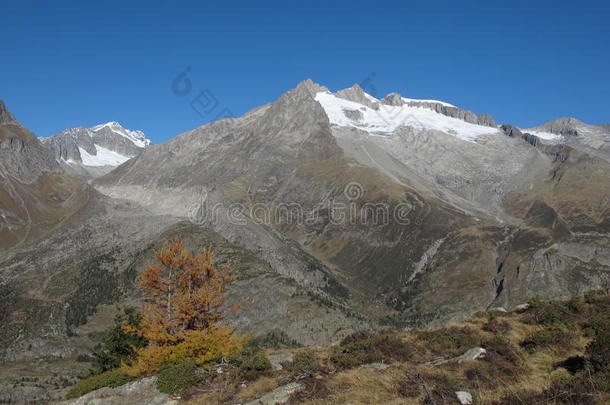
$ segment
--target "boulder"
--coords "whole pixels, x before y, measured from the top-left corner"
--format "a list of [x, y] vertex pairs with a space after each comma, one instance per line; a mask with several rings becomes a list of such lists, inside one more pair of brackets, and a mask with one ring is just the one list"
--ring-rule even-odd
[[292, 362], [294, 357], [293, 353], [274, 353], [276, 354], [271, 354], [267, 355], [268, 359], [270, 360], [272, 367], [273, 370], [282, 370], [283, 368], [282, 364], [280, 363], [288, 362]]
[[116, 388], [101, 388], [76, 399], [60, 402], [63, 405], [138, 405], [142, 404], [153, 405], [174, 405], [178, 402], [172, 399], [166, 394], [161, 393], [155, 388], [156, 377], [149, 377], [132, 382]]
[[520, 304], [514, 307], [513, 310], [517, 312], [522, 312], [526, 311], [529, 307], [529, 304], [527, 303], [522, 303], [524, 304]]
[[457, 363], [462, 363], [475, 360], [483, 356], [486, 352], [485, 348], [478, 347], [477, 348], [473, 348], [468, 350], [468, 351], [454, 359]]
[[456, 391], [455, 393], [459, 401], [462, 405], [466, 405], [471, 404], [473, 403], [473, 399], [471, 394], [469, 392], [465, 391]]

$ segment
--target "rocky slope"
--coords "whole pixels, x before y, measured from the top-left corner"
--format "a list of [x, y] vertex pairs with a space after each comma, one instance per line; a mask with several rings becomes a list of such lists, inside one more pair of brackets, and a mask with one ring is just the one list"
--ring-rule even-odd
[[152, 142], [140, 131], [134, 131], [123, 128], [118, 122], [111, 122], [88, 128], [82, 127], [67, 129], [57, 134], [47, 138], [40, 138], [43, 143], [59, 163], [63, 165], [65, 170], [85, 178], [91, 178], [107, 173], [117, 166], [141, 153]]
[[606, 125], [589, 125], [575, 118], [561, 118], [546, 123], [543, 125], [525, 130], [526, 131], [549, 140], [552, 142], [569, 145], [579, 149], [585, 149], [587, 152], [610, 162], [610, 126]]
[[89, 190], [77, 180], [65, 174], [58, 164], [35, 136], [20, 124], [0, 100], [0, 258], [6, 248], [23, 244], [38, 239], [69, 218], [87, 204]]
[[[429, 107], [443, 102], [410, 100], [394, 94], [379, 100], [354, 87], [336, 93], [307, 80], [275, 102], [238, 118], [216, 122], [186, 133], [166, 143], [156, 146], [94, 183], [100, 192], [116, 197], [122, 196], [142, 202], [154, 212], [181, 215], [199, 212], [198, 220], [230, 240], [254, 250], [280, 273], [324, 289], [331, 279], [348, 288], [348, 303], [362, 313], [375, 314], [380, 322], [395, 322], [399, 325], [457, 319], [479, 309], [497, 305], [514, 306], [537, 294], [551, 298], [580, 292], [608, 281], [608, 202], [610, 166], [581, 143], [572, 146], [514, 131], [508, 134], [490, 121], [443, 114]], [[296, 256], [285, 257], [282, 237], [292, 239], [330, 271], [308, 272]], [[349, 218], [337, 221], [331, 213], [332, 204], [342, 204]], [[295, 214], [311, 220], [296, 221]]]

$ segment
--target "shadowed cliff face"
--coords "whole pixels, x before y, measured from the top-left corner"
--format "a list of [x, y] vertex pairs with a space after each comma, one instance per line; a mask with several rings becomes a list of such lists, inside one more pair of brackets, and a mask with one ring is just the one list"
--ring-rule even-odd
[[4, 104], [0, 105], [0, 249], [36, 240], [84, 206], [88, 198], [88, 193], [93, 191], [76, 179], [66, 175], [61, 169], [58, 164], [34, 135], [15, 120]]

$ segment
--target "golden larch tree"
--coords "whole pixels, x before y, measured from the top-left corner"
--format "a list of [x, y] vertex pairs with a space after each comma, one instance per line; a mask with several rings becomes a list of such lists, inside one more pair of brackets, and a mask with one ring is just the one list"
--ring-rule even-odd
[[125, 366], [127, 372], [133, 375], [141, 375], [156, 371], [164, 361], [177, 361], [192, 358], [200, 364], [211, 361], [216, 357], [239, 349], [243, 343], [238, 339], [233, 338], [231, 329], [217, 325], [224, 317], [225, 291], [225, 284], [233, 279], [230, 267], [215, 267], [213, 250], [206, 248], [199, 253], [193, 253], [184, 248], [184, 240], [176, 239], [165, 244], [161, 250], [154, 251], [155, 263], [148, 266], [140, 274], [139, 285], [144, 288], [144, 306], [142, 310], [142, 329], [130, 331], [145, 337], [149, 342], [149, 346], [138, 351], [139, 357], [135, 364]]

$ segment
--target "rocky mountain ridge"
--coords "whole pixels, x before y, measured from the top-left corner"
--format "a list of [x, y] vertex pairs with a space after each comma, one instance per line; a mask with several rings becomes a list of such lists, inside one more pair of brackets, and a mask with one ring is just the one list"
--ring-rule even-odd
[[53, 136], [41, 139], [42, 143], [46, 146], [56, 159], [68, 171], [86, 178], [96, 177], [110, 171], [115, 167], [136, 156], [152, 143], [141, 131], [134, 131], [123, 128], [118, 122], [110, 122], [89, 128], [82, 127], [67, 129]]

